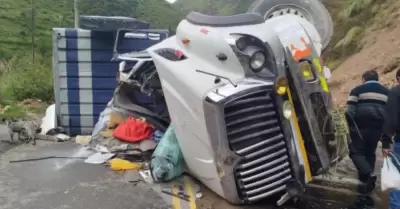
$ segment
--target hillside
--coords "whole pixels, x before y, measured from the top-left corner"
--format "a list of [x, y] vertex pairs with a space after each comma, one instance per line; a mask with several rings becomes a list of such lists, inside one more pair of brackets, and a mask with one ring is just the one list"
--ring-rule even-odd
[[[48, 57], [51, 50], [51, 28], [56, 27], [73, 27], [73, 0], [34, 0], [35, 15], [35, 27], [32, 27], [32, 11], [31, 0], [2, 0], [0, 6], [0, 37], [3, 37], [0, 41], [0, 60], [6, 60], [17, 55], [19, 51], [31, 51], [31, 35], [34, 31], [35, 41], [35, 51]], [[79, 5], [82, 14], [95, 15], [107, 15], [130, 16], [149, 21], [153, 27], [158, 27], [174, 29], [181, 17], [180, 11], [174, 8], [169, 4], [163, 1], [153, 0], [81, 0]]]
[[[2, 0], [0, 6], [0, 38], [0, 60], [5, 60], [14, 56], [22, 50], [30, 50], [31, 45], [32, 23], [32, 13], [30, 0]], [[56, 0], [35, 0], [36, 4], [35, 11], [36, 9], [35, 22], [35, 34], [36, 50], [39, 52], [49, 52], [51, 48], [51, 27], [59, 26], [66, 27], [71, 25], [73, 20], [72, 3], [74, 1]]]
[[[53, 87], [51, 55], [52, 47], [51, 35], [53, 27], [73, 27], [73, 0], [2, 0], [0, 6], [0, 109], [2, 105], [13, 104], [17, 101], [20, 101], [31, 98], [37, 98], [47, 102], [53, 101]], [[79, 9], [81, 14], [92, 15], [113, 15], [134, 17], [150, 22], [151, 26], [157, 28], [166, 28], [174, 31], [182, 16], [182, 11], [164, 1], [154, 0], [80, 0]], [[31, 2], [34, 5], [33, 10]]]
[[[0, 38], [0, 60], [4, 61], [16, 56], [20, 53], [31, 52], [32, 34], [34, 32], [35, 51], [44, 56], [50, 56], [51, 46], [51, 28], [56, 27], [73, 27], [73, 0], [33, 0], [34, 4], [34, 24], [32, 21], [32, 9], [31, 0], [3, 0], [0, 6]], [[81, 14], [92, 15], [100, 15], [123, 16], [135, 17], [150, 22], [152, 27], [157, 28], [166, 28], [174, 31], [181, 18], [192, 10], [213, 14], [232, 14], [246, 11], [252, 1], [226, 0], [206, 0], [202, 1], [190, 0], [180, 0], [173, 5], [161, 0], [79, 0], [79, 7]]]
[[249, 0], [244, 0], [246, 1], [240, 0], [200, 0], [202, 1], [194, 0], [178, 0], [174, 5], [178, 8], [185, 14], [189, 13], [191, 11], [197, 11], [208, 14], [213, 14], [228, 15], [241, 13], [246, 12], [250, 5], [253, 1]]
[[[51, 27], [73, 27], [73, 0], [1, 0], [0, 9], [0, 104], [6, 101], [22, 100], [28, 98], [37, 98], [47, 101], [52, 100], [53, 90], [51, 66]], [[349, 90], [358, 83], [360, 74], [367, 69], [373, 66], [378, 66], [380, 70], [396, 68], [396, 67], [386, 65], [399, 62], [398, 43], [396, 36], [400, 31], [397, 25], [399, 14], [398, 10], [400, 1], [396, 0], [339, 0], [335, 1], [323, 1], [331, 13], [335, 24], [334, 36], [331, 43], [324, 55], [327, 64], [330, 68], [335, 70], [331, 82], [335, 98], [340, 104], [346, 99]], [[129, 16], [148, 21], [155, 28], [167, 28], [173, 32], [181, 19], [189, 12], [194, 10], [210, 14], [220, 14], [225, 15], [245, 12], [252, 1], [238, 0], [179, 0], [173, 5], [161, 0], [80, 0], [80, 13], [88, 15], [108, 15]], [[384, 83], [390, 83], [392, 73], [384, 74]], [[32, 65], [32, 36], [34, 40], [35, 63]], [[32, 16], [31, 1], [35, 4], [34, 25], [32, 21]]]
[[[352, 20], [346, 25], [336, 23], [336, 28], [335, 33], [347, 27], [347, 32], [342, 34], [342, 38], [338, 41], [338, 33], [335, 34], [334, 41], [328, 54], [328, 62], [334, 69], [330, 82], [336, 104], [342, 105], [346, 102], [348, 95], [352, 88], [361, 83], [361, 76], [364, 71], [374, 68], [377, 68], [380, 74], [382, 83], [389, 87], [393, 86], [396, 83], [395, 78], [395, 73], [400, 67], [400, 40], [397, 38], [400, 33], [400, 2], [396, 0], [377, 1], [355, 0], [352, 2], [362, 2], [353, 7], [353, 12], [350, 12], [352, 7], [345, 7], [350, 3], [342, 5], [348, 10], [343, 9], [341, 14], [336, 17], [336, 21], [345, 19]], [[342, 13], [346, 11], [349, 13]]]
[[335, 29], [330, 46], [327, 50], [326, 58], [328, 59], [328, 64], [333, 69], [337, 67], [347, 58], [353, 54], [359, 52], [363, 47], [362, 39], [371, 33], [372, 27], [376, 30], [380, 28], [385, 28], [391, 20], [390, 14], [391, 10], [398, 1], [393, 0], [340, 0], [336, 1], [325, 1], [325, 4], [330, 11], [335, 25]]

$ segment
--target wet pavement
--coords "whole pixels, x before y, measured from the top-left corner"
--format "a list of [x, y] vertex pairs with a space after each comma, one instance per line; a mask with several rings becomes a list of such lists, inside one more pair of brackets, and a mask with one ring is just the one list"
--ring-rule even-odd
[[7, 143], [7, 142], [9, 138], [8, 132], [6, 126], [1, 124], [0, 125], [0, 154], [3, 153], [8, 150], [12, 148], [13, 146], [11, 144]]
[[[85, 150], [75, 144], [69, 143], [50, 143], [38, 142], [37, 146], [26, 144], [15, 147], [0, 142], [0, 209], [84, 209], [107, 209], [111, 208], [122, 209], [128, 208], [137, 209], [162, 209], [166, 208], [187, 209], [197, 208], [202, 209], [278, 209], [273, 201], [261, 203], [257, 205], [247, 206], [233, 206], [217, 196], [206, 188], [201, 188], [204, 197], [193, 205], [174, 202], [174, 198], [162, 194], [153, 186], [143, 183], [133, 185], [127, 181], [125, 173], [114, 172], [104, 166], [85, 164], [81, 159], [54, 159], [10, 164], [8, 161], [47, 156], [83, 156], [88, 155]], [[316, 183], [311, 185], [301, 203], [285, 205], [282, 209], [337, 209], [344, 208], [353, 201], [355, 188], [354, 179], [349, 179], [354, 173], [352, 165], [345, 161], [337, 171], [339, 178], [320, 178]], [[387, 209], [385, 194], [376, 193], [377, 209]], [[8, 138], [4, 128], [0, 124], [0, 139]]]
[[164, 209], [171, 208], [169, 204], [159, 197], [157, 193], [145, 184], [141, 184], [133, 185], [125, 180], [123, 173], [114, 172], [100, 165], [95, 165], [85, 164], [82, 160], [72, 159], [52, 159], [37, 161], [8, 164], [8, 160], [13, 160], [31, 158], [36, 158], [46, 156], [82, 156], [81, 150], [72, 144], [60, 144], [44, 147], [32, 147], [32, 145], [24, 145], [9, 151], [2, 156], [0, 164], [0, 209], [65, 209], [69, 208], [74, 209], [104, 209], [117, 208], [122, 209], [126, 208], [139, 209]]

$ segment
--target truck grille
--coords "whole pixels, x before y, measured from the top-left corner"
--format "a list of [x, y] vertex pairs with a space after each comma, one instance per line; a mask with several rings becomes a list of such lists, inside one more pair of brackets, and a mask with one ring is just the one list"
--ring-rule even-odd
[[286, 182], [292, 178], [292, 174], [290, 166], [286, 143], [280, 123], [279, 115], [276, 110], [273, 99], [270, 94], [272, 89], [265, 89], [254, 91], [237, 98], [227, 103], [224, 110], [227, 133], [230, 149], [244, 158], [235, 168], [235, 172], [236, 182], [238, 186], [238, 192], [242, 199], [248, 202], [252, 202], [260, 200], [286, 190]]

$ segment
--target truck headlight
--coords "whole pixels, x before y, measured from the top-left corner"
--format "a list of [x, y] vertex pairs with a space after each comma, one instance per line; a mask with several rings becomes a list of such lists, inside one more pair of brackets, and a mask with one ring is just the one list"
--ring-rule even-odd
[[282, 78], [277, 79], [275, 85], [275, 90], [278, 95], [285, 95], [287, 92], [289, 87], [288, 86], [288, 82], [286, 78], [282, 77]]
[[257, 73], [261, 71], [264, 66], [266, 61], [266, 57], [264, 53], [261, 51], [257, 51], [251, 56], [250, 61], [250, 66], [253, 71]]
[[245, 50], [247, 47], [248, 46], [247, 41], [245, 37], [241, 37], [237, 39], [236, 42], [236, 47], [241, 51]]
[[286, 119], [290, 119], [290, 118], [292, 115], [293, 110], [293, 106], [291, 102], [287, 101], [285, 101], [283, 105], [282, 111], [283, 109], [283, 115]]

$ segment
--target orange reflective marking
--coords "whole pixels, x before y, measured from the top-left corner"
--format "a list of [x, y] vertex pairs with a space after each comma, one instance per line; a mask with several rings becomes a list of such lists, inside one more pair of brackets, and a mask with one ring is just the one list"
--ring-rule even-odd
[[300, 40], [304, 45], [304, 48], [302, 49], [300, 49], [294, 46], [294, 44], [290, 44], [290, 49], [292, 53], [293, 57], [295, 61], [299, 61], [301, 59], [310, 55], [311, 55], [312, 52], [304, 38], [303, 36]]

